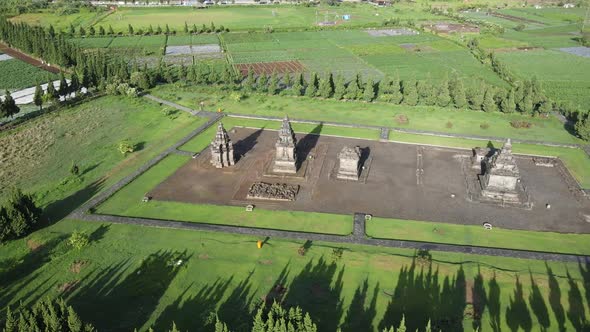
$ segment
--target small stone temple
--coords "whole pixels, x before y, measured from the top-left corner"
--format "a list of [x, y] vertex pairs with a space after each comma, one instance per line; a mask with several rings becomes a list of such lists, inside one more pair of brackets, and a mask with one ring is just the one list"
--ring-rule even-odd
[[488, 159], [484, 161], [484, 173], [480, 180], [482, 187], [482, 196], [491, 199], [517, 203], [520, 201], [518, 191], [518, 184], [520, 180], [519, 170], [512, 152], [512, 147], [510, 139], [508, 139], [501, 150], [497, 151]]
[[277, 142], [275, 144], [276, 151], [272, 171], [276, 173], [289, 173], [294, 174], [297, 172], [296, 161], [296, 141], [294, 133], [289, 122], [289, 118], [286, 115], [282, 122]]
[[338, 155], [339, 162], [339, 166], [337, 176], [338, 179], [358, 181], [359, 177], [359, 171], [360, 167], [359, 163], [361, 154], [360, 148], [357, 146], [353, 147], [345, 146]]
[[211, 158], [211, 164], [218, 168], [228, 167], [235, 164], [235, 159], [234, 154], [233, 145], [228, 135], [221, 122], [220, 122], [218, 126], [215, 138], [210, 144]]

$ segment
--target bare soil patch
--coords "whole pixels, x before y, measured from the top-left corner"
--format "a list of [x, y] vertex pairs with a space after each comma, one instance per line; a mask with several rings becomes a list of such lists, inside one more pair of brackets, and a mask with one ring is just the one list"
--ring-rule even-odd
[[251, 68], [255, 75], [265, 74], [267, 75], [275, 72], [278, 74], [291, 73], [298, 73], [303, 72], [306, 70], [302, 63], [296, 60], [294, 61], [268, 62], [264, 63], [238, 64], [236, 64], [236, 68], [245, 76], [246, 76]]
[[80, 273], [83, 267], [88, 264], [88, 261], [84, 260], [79, 260], [81, 261], [74, 261], [70, 267], [70, 271], [77, 274]]
[[437, 23], [433, 23], [424, 25], [424, 27], [435, 32], [440, 33], [480, 33], [480, 28], [474, 25], [453, 23], [439, 22]]
[[58, 291], [61, 293], [66, 293], [70, 292], [76, 288], [79, 283], [79, 280], [72, 280], [74, 281], [70, 281], [58, 286]]
[[43, 246], [43, 244], [38, 241], [33, 239], [28, 239], [26, 243], [28, 248], [32, 251], [36, 251], [37, 250]]
[[511, 15], [503, 14], [496, 12], [490, 12], [489, 15], [500, 18], [516, 22], [527, 23], [531, 23], [535, 24], [546, 25], [543, 22], [524, 18]]
[[2, 43], [0, 43], [0, 52], [7, 54], [12, 57], [20, 60], [39, 68], [50, 72], [56, 74], [60, 72], [59, 68], [51, 66], [44, 64], [39, 60], [29, 56]]

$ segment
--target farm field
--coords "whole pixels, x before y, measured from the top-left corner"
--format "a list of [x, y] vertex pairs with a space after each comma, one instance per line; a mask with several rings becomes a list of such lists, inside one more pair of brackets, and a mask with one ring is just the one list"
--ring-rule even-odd
[[[111, 26], [117, 31], [126, 31], [129, 23], [136, 28], [148, 28], [150, 23], [162, 22], [162, 26], [167, 23], [171, 29], [179, 32], [183, 30], [185, 21], [191, 27], [194, 23], [199, 27], [204, 24], [208, 27], [212, 22], [217, 26], [222, 25], [232, 31], [239, 30], [261, 30], [265, 27], [270, 27], [274, 29], [293, 28], [310, 28], [316, 26], [318, 21], [340, 21], [339, 25], [351, 27], [367, 25], [379, 25], [383, 20], [395, 17], [402, 19], [422, 20], [437, 19], [435, 15], [414, 9], [409, 5], [401, 5], [397, 8], [379, 8], [369, 5], [350, 6], [345, 4], [335, 7], [274, 6], [245, 7], [241, 8], [231, 7], [211, 7], [204, 9], [197, 9], [176, 7], [154, 8], [120, 8], [115, 12], [99, 21], [95, 25]], [[341, 19], [342, 15], [351, 15], [349, 22]]]
[[502, 86], [506, 84], [492, 71], [478, 62], [467, 49], [446, 39], [426, 33], [416, 35], [394, 36], [375, 36], [364, 30], [352, 31], [288, 32], [268, 34], [258, 33], [244, 33], [226, 34], [222, 36], [233, 63], [247, 66], [247, 64], [292, 61], [297, 61], [305, 67], [306, 71], [319, 73], [332, 72], [351, 78], [357, 73], [367, 76], [380, 78], [386, 75], [391, 76], [398, 74], [401, 79], [424, 79], [428, 78], [439, 79], [450, 77], [454, 71], [461, 77], [480, 78], [492, 84]]
[[25, 13], [12, 18], [12, 22], [21, 22], [33, 25], [38, 25], [46, 27], [53, 25], [56, 30], [66, 30], [72, 24], [75, 28], [84, 27], [88, 27], [109, 12], [104, 11], [98, 11], [94, 12], [83, 8], [78, 13], [66, 15], [58, 15], [48, 10], [32, 13]]
[[38, 83], [46, 83], [49, 79], [54, 80], [59, 77], [59, 76], [24, 62], [18, 59], [12, 59], [8, 60], [0, 61], [0, 71], [3, 75], [0, 75], [0, 89], [2, 96], [5, 90], [13, 91], [34, 86]]
[[[84, 320], [90, 321], [100, 330], [145, 330], [152, 325], [157, 331], [168, 330], [173, 320], [181, 330], [200, 330], [212, 328], [208, 323], [209, 313], [218, 310], [219, 316], [232, 328], [247, 327], [251, 313], [264, 297], [283, 296], [285, 305], [299, 305], [313, 317], [323, 331], [334, 331], [339, 324], [343, 331], [376, 331], [384, 325], [398, 323], [403, 313], [410, 328], [424, 327], [430, 315], [438, 313], [447, 317], [458, 317], [455, 323], [467, 331], [475, 324], [484, 330], [496, 325], [505, 330], [521, 321], [532, 330], [563, 325], [570, 331], [581, 314], [588, 316], [588, 299], [583, 295], [588, 284], [588, 264], [560, 263], [432, 252], [432, 267], [426, 261], [413, 259], [415, 252], [410, 250], [344, 245], [342, 258], [333, 260], [334, 244], [317, 242], [309, 243], [305, 257], [296, 253], [305, 241], [294, 241], [271, 238], [262, 249], [256, 249], [256, 237], [150, 228], [130, 225], [102, 224], [66, 220], [21, 240], [11, 242], [0, 251], [0, 259], [6, 263], [0, 269], [0, 278], [4, 286], [0, 302], [3, 306], [20, 302], [27, 304], [41, 296], [63, 296], [74, 306]], [[85, 231], [91, 235], [92, 243], [80, 250], [69, 249], [65, 239], [75, 230]], [[463, 315], [464, 310], [482, 312], [481, 322]], [[426, 311], [423, 302], [427, 298], [441, 303]], [[33, 252], [27, 247], [34, 244], [43, 245], [41, 251]], [[285, 291], [276, 295], [271, 291], [278, 285], [284, 286]], [[72, 283], [76, 285], [71, 291], [61, 291], [62, 286]], [[545, 306], [546, 312], [533, 311], [538, 306]], [[393, 307], [389, 304], [393, 294], [404, 294], [395, 297]], [[179, 259], [183, 260], [180, 267], [170, 266]], [[85, 262], [79, 269], [72, 268], [79, 261]], [[524, 307], [516, 317], [513, 312]], [[477, 299], [486, 298], [485, 305]]]
[[[202, 100], [210, 111], [220, 109], [230, 113], [262, 115], [282, 117], [286, 114], [295, 119], [309, 119], [323, 121], [341, 122], [424, 130], [459, 134], [503, 137], [516, 139], [546, 141], [565, 143], [584, 143], [564, 130], [562, 123], [552, 117], [546, 119], [529, 117], [518, 114], [488, 113], [465, 110], [466, 111], [425, 106], [411, 107], [381, 103], [344, 102], [331, 100], [311, 99], [304, 97], [270, 96], [253, 94], [239, 102], [233, 100], [225, 93], [214, 88], [166, 85], [153, 88], [152, 93], [157, 96], [196, 109]], [[510, 124], [510, 120], [523, 120], [531, 122], [533, 126], [528, 129], [515, 129]], [[401, 124], [396, 121], [396, 115], [405, 114], [409, 120], [407, 124]], [[448, 128], [447, 122], [452, 122], [452, 128]], [[488, 124], [487, 129], [482, 128], [481, 124]]]
[[555, 50], [535, 50], [535, 51], [499, 53], [498, 58], [504, 63], [518, 76], [524, 79], [528, 77], [536, 76], [541, 81], [542, 85], [549, 97], [558, 101], [570, 101], [586, 109], [590, 108], [590, 78], [588, 74], [590, 71], [590, 58], [578, 56]]
[[[195, 128], [203, 119], [192, 117], [176, 111], [164, 112], [161, 107], [141, 99], [132, 99], [113, 97], [102, 97], [73, 108], [47, 114], [21, 125], [16, 130], [5, 131], [0, 134], [0, 149], [1, 161], [4, 166], [0, 172], [1, 193], [4, 199], [7, 189], [13, 186], [25, 188], [27, 192], [35, 193], [38, 204], [45, 207], [48, 213], [63, 213], [76, 206], [116, 179], [131, 172], [136, 167], [167, 147]], [[118, 150], [118, 143], [123, 140], [128, 140], [137, 147], [137, 151], [125, 157]], [[80, 176], [73, 176], [69, 171], [73, 162], [80, 168]]]

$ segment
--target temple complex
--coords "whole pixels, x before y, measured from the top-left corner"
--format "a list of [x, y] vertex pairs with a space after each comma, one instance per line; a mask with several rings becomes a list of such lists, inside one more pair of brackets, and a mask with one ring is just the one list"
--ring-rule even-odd
[[512, 152], [512, 147], [510, 139], [508, 139], [501, 150], [497, 151], [488, 159], [484, 161], [484, 165], [483, 174], [480, 178], [480, 182], [482, 187], [482, 196], [491, 199], [506, 202], [511, 202], [516, 203], [520, 202], [518, 185], [520, 181], [520, 177], [519, 170]]
[[337, 176], [338, 179], [358, 181], [359, 177], [359, 164], [361, 153], [360, 148], [357, 146], [353, 147], [345, 146], [338, 155], [339, 165]]
[[296, 161], [297, 159], [295, 145], [296, 147], [296, 139], [287, 116], [286, 115], [282, 122], [277, 142], [275, 144], [276, 151], [272, 171], [276, 173], [286, 173], [295, 174], [297, 171]]
[[218, 168], [228, 167], [235, 164], [235, 159], [234, 154], [233, 145], [228, 135], [221, 122], [220, 122], [218, 126], [215, 138], [210, 144], [211, 158], [211, 164]]

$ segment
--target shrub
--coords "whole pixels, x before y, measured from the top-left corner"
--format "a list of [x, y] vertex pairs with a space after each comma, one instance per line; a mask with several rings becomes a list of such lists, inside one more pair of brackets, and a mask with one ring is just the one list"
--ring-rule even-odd
[[119, 142], [119, 148], [118, 146], [119, 151], [123, 154], [131, 153], [135, 151], [135, 146], [127, 140], [126, 140]]
[[399, 115], [396, 115], [394, 119], [395, 119], [396, 123], [401, 124], [399, 125], [407, 124], [409, 123], [409, 119], [406, 115], [402, 114], [397, 114]]
[[485, 130], [489, 128], [489, 124], [487, 123], [481, 123], [480, 126], [480, 128]]
[[515, 25], [514, 30], [518, 31], [522, 31], [524, 30], [526, 26], [524, 24], [520, 24], [516, 26]]
[[516, 129], [523, 128], [530, 128], [532, 127], [532, 123], [522, 120], [513, 120], [509, 122], [513, 128], [518, 128]]
[[73, 161], [72, 164], [70, 168], [70, 173], [75, 176], [79, 175], [79, 168]]
[[332, 252], [332, 259], [333, 261], [337, 261], [341, 259], [343, 254], [343, 248], [334, 248]]
[[445, 126], [447, 127], [445, 128], [451, 129], [453, 126], [452, 122], [448, 121]]
[[90, 239], [88, 235], [83, 231], [74, 231], [71, 235], [68, 241], [69, 245], [78, 250], [79, 250], [88, 245], [90, 241]]
[[575, 125], [575, 130], [579, 137], [587, 141], [590, 141], [590, 116], [589, 116], [584, 119], [579, 120]]

